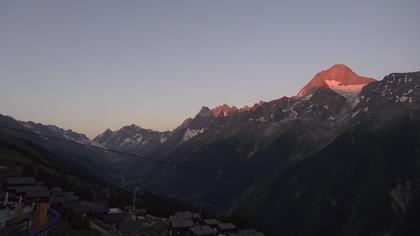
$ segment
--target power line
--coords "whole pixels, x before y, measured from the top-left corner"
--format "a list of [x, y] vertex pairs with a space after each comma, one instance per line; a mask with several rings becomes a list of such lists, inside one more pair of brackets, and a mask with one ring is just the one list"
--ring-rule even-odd
[[[49, 135], [42, 134], [35, 132], [18, 128], [0, 125], [0, 129], [1, 128], [18, 132], [46, 138], [75, 145], [83, 146], [102, 151], [104, 151], [126, 156], [138, 158], [146, 161], [153, 162], [157, 164], [173, 166], [177, 168], [181, 168], [203, 173], [209, 175], [213, 175], [217, 177], [221, 177], [235, 181], [244, 182], [244, 179], [238, 178], [228, 174], [224, 173], [217, 172], [210, 170], [187, 165], [181, 163], [158, 159], [153, 158], [135, 154], [125, 152], [111, 149], [99, 146], [89, 144], [81, 143], [75, 141]], [[262, 185], [268, 185], [263, 183], [259, 183]]]

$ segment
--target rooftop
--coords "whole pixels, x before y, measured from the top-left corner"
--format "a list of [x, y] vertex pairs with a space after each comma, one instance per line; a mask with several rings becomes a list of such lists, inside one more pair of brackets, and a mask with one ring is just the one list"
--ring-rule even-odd
[[21, 185], [23, 186], [19, 186], [13, 187], [13, 188], [16, 193], [20, 193], [37, 192], [48, 191], [48, 188], [44, 186], [36, 185]]
[[34, 177], [9, 177], [6, 179], [6, 183], [9, 185], [33, 185], [37, 184], [37, 183]]
[[187, 220], [173, 218], [171, 219], [170, 220], [171, 224], [173, 228], [189, 228], [193, 226], [194, 226], [194, 225], [193, 221], [189, 219]]
[[63, 193], [63, 189], [60, 187], [54, 187], [50, 190], [54, 193]]
[[219, 221], [213, 218], [211, 219], [205, 219], [204, 222], [205, 224], [210, 225], [216, 225], [220, 223]]
[[232, 230], [236, 229], [236, 226], [234, 224], [230, 223], [221, 223], [217, 225], [219, 229], [224, 230]]
[[64, 203], [66, 202], [66, 198], [63, 196], [52, 196], [51, 201], [52, 204], [58, 203], [59, 204]]
[[215, 231], [209, 226], [205, 225], [203, 226], [197, 226], [190, 228], [190, 232], [191, 230], [194, 234], [195, 235], [200, 236], [215, 235]]
[[26, 192], [25, 197], [28, 198], [49, 198], [50, 194], [49, 190], [47, 189], [41, 189], [39, 190], [38, 190]]
[[193, 217], [193, 213], [192, 213], [188, 211], [185, 211], [181, 212], [176, 212], [174, 216], [175, 217], [179, 219], [192, 219]]

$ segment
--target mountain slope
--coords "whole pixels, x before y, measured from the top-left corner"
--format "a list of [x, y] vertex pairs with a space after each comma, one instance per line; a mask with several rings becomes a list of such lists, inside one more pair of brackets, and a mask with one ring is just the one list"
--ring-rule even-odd
[[258, 217], [254, 219], [268, 223], [286, 235], [306, 235], [310, 234], [337, 235], [361, 235], [365, 232], [380, 234], [397, 231], [398, 226], [404, 221], [412, 200], [419, 198], [418, 193], [420, 180], [419, 169], [419, 138], [420, 130], [419, 122], [408, 118], [408, 114], [403, 117], [396, 117], [393, 123], [378, 130], [371, 129], [375, 122], [366, 122], [346, 132], [326, 147], [303, 161], [286, 169], [279, 170], [271, 183], [272, 187], [265, 190], [257, 186], [242, 196], [239, 204], [235, 209], [243, 213], [244, 205], [252, 203], [254, 212], [247, 213]]
[[[133, 185], [140, 182], [163, 194], [198, 203], [208, 203], [220, 214], [243, 214], [286, 235], [307, 235], [311, 232], [328, 235], [366, 235], [400, 232], [401, 227], [414, 219], [406, 215], [412, 211], [408, 203], [401, 203], [400, 196], [415, 186], [415, 190], [410, 190], [410, 199], [417, 199], [418, 185], [418, 146], [420, 98], [420, 72], [391, 74], [380, 81], [370, 81], [359, 91], [351, 91], [355, 96], [351, 100], [339, 91], [323, 86], [316, 88], [305, 96], [287, 97], [260, 104], [253, 109], [240, 109], [225, 116], [215, 116], [209, 108], [203, 107], [197, 115], [170, 133], [166, 142], [159, 147], [155, 157], [234, 177], [225, 179], [221, 176], [183, 170], [168, 166], [128, 167], [125, 173]], [[399, 153], [405, 158], [400, 160], [396, 157]], [[369, 189], [383, 189], [374, 193]], [[398, 176], [394, 173], [403, 174], [405, 169], [406, 175]], [[400, 140], [392, 145], [395, 137]], [[377, 188], [373, 186], [379, 180]], [[358, 209], [355, 214], [352, 207]]]
[[148, 129], [144, 129], [136, 125], [132, 124], [132, 125], [124, 127], [114, 132], [109, 129], [99, 135], [93, 140], [95, 144], [105, 147], [117, 150], [122, 150], [137, 153], [145, 154], [154, 150], [158, 146], [162, 143], [166, 141], [167, 136], [170, 132], [161, 132], [155, 131]]
[[[110, 184], [115, 182], [105, 169], [109, 169], [104, 162], [107, 157], [103, 152], [91, 149], [80, 144], [89, 144], [90, 140], [84, 135], [70, 131], [66, 131], [55, 126], [38, 124], [31, 122], [26, 122], [18, 121], [11, 117], [0, 115], [0, 125], [4, 127], [8, 127], [19, 130], [25, 131], [21, 132], [0, 127], [0, 148], [7, 150], [14, 150], [18, 152], [28, 149], [31, 157], [38, 156], [43, 163], [49, 163], [57, 168], [61, 168], [68, 171], [72, 174], [91, 181], [104, 184]], [[51, 137], [69, 141], [70, 142], [63, 142], [50, 138]], [[79, 143], [73, 145], [71, 142]], [[0, 155], [8, 155], [1, 153]]]
[[38, 123], [37, 123], [30, 121], [27, 122], [21, 121], [18, 122], [26, 128], [34, 132], [39, 134], [51, 136], [65, 139], [69, 141], [71, 141], [82, 144], [91, 144], [91, 140], [83, 134], [78, 133], [71, 130], [66, 130], [58, 127], [54, 125], [45, 125]]

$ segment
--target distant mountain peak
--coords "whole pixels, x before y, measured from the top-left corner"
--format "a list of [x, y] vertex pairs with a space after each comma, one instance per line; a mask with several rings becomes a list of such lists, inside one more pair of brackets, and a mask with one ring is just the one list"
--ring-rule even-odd
[[129, 128], [138, 129], [144, 129], [140, 126], [135, 124], [132, 124], [128, 126]]
[[195, 116], [200, 117], [208, 117], [212, 116], [212, 112], [208, 107], [204, 106], [203, 106], [200, 110], [198, 114]]
[[108, 137], [112, 135], [113, 134], [115, 133], [110, 129], [109, 128], [107, 129], [103, 132], [98, 135], [96, 135], [98, 136], [94, 138], [93, 141], [95, 141], [102, 137]]
[[345, 71], [349, 72], [354, 73], [352, 69], [346, 65], [344, 64], [336, 64], [332, 65], [329, 69], [326, 70], [331, 71], [341, 72]]
[[343, 64], [335, 64], [328, 69], [320, 72], [316, 74], [312, 80], [301, 89], [297, 96], [299, 97], [303, 97], [311, 93], [315, 90], [319, 88], [328, 88], [336, 92], [341, 93], [355, 93], [360, 92], [363, 87], [368, 84], [377, 80], [367, 77], [357, 75], [354, 71], [347, 66]]
[[238, 111], [238, 108], [234, 106], [231, 107], [226, 104], [222, 104], [224, 105], [217, 106], [211, 110], [214, 116], [217, 117], [225, 117], [234, 112]]
[[247, 106], [247, 105], [241, 108], [240, 110], [249, 111], [253, 111], [257, 109], [257, 108], [262, 106], [263, 105], [267, 103], [268, 102], [262, 101], [260, 100], [259, 102], [255, 103], [251, 106]]
[[110, 129], [109, 128], [105, 130], [102, 134], [103, 135], [107, 135], [115, 133]]
[[185, 127], [189, 125], [193, 119], [190, 117], [188, 117], [188, 118], [184, 120], [180, 126], [181, 127]]

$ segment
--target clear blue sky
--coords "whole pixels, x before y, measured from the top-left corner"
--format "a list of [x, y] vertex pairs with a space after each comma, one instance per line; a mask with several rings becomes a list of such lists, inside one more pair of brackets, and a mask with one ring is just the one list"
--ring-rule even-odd
[[106, 1], [101, 0], [41, 1], [2, 0], [0, 4], [0, 113], [10, 115], [18, 119], [53, 124], [85, 133], [92, 137], [107, 128], [116, 129], [128, 124], [135, 123], [143, 127], [161, 130], [173, 129], [187, 117], [195, 115], [202, 105], [211, 107], [224, 103], [241, 106], [263, 100], [270, 100], [286, 95], [294, 95], [317, 72], [337, 63], [343, 63], [349, 66], [358, 74], [380, 78], [391, 72], [420, 70], [420, 0], [297, 1], [230, 0]]

